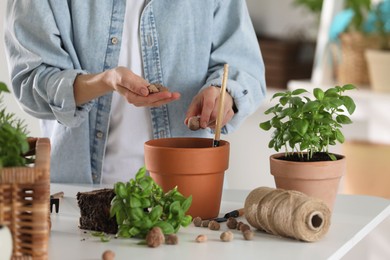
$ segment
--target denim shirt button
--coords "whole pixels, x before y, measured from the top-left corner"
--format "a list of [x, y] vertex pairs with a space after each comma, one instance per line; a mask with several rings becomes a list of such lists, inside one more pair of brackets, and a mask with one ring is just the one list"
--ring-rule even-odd
[[98, 174], [94, 173], [92, 175], [93, 180], [96, 180], [97, 179], [97, 175]]
[[118, 43], [118, 38], [116, 37], [112, 37], [111, 39], [111, 43], [115, 45]]
[[99, 131], [99, 132], [96, 133], [97, 138], [101, 139], [102, 138], [104, 134], [103, 133]]

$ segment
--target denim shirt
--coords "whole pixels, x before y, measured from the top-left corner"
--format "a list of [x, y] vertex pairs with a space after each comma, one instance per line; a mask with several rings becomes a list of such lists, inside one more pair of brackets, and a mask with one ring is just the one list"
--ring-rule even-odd
[[[118, 63], [126, 0], [44, 0], [22, 1], [8, 0], [5, 39], [7, 57], [13, 90], [24, 111], [41, 120], [44, 135], [50, 137], [52, 146], [51, 157], [51, 181], [73, 183], [100, 183], [102, 167], [108, 130], [112, 93], [100, 97], [82, 106], [76, 106], [73, 91], [73, 84], [77, 74], [98, 73], [116, 67]], [[147, 0], [140, 19], [140, 29], [141, 47], [144, 75], [149, 82], [165, 84], [173, 92], [181, 92], [181, 99], [160, 107], [150, 109], [154, 139], [175, 136], [211, 137], [211, 130], [190, 131], [184, 124], [185, 114], [194, 96], [204, 87], [221, 84], [224, 64], [230, 64], [227, 89], [233, 98], [238, 111], [233, 118], [221, 131], [225, 134], [230, 133], [240, 125], [246, 117], [256, 111], [265, 95], [264, 67], [259, 47], [248, 12], [245, 0]]]

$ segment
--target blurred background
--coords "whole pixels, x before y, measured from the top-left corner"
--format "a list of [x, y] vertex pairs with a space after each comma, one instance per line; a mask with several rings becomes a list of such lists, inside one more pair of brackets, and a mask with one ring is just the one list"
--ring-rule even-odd
[[[381, 63], [385, 56], [389, 57], [390, 51], [382, 47], [379, 35], [370, 15], [381, 1], [359, 0], [247, 0], [248, 7], [259, 42], [266, 68], [266, 77], [268, 92], [267, 97], [262, 106], [234, 133], [222, 137], [231, 143], [230, 165], [225, 178], [230, 189], [251, 189], [261, 186], [275, 187], [273, 178], [269, 173], [269, 156], [275, 152], [267, 147], [271, 133], [260, 130], [259, 123], [268, 120], [264, 112], [271, 104], [270, 99], [275, 92], [285, 89], [306, 88], [310, 90], [315, 87], [326, 88], [330, 86], [350, 83], [355, 84], [359, 89], [350, 95], [355, 99], [357, 109], [352, 117], [354, 124], [343, 127], [347, 143], [332, 148], [332, 152], [345, 154], [347, 158], [347, 173], [340, 187], [340, 193], [365, 194], [390, 198], [390, 106], [390, 63]], [[390, 242], [390, 221], [388, 220], [362, 242], [344, 259], [390, 259], [390, 254], [385, 245]], [[12, 95], [5, 95], [5, 101], [8, 111], [16, 113], [19, 118], [23, 118], [28, 125], [31, 136], [40, 136], [39, 122], [22, 111]], [[10, 85], [8, 71], [4, 51], [4, 43], [2, 39], [0, 43], [0, 80]], [[385, 0], [384, 15], [388, 28], [384, 35], [389, 44], [390, 20], [389, 1]], [[370, 65], [367, 52], [373, 49], [378, 53], [383, 52], [384, 56], [377, 55], [374, 65]], [[374, 79], [373, 73], [384, 70], [387, 77], [382, 81]], [[6, 10], [6, 1], [0, 1], [0, 16], [4, 18]], [[0, 19], [0, 35], [3, 39], [4, 29], [4, 20]]]

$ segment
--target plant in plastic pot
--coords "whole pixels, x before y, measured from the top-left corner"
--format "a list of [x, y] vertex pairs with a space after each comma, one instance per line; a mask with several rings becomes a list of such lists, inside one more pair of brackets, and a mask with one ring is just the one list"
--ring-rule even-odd
[[265, 115], [274, 115], [271, 119], [261, 123], [260, 128], [267, 131], [274, 128], [268, 147], [279, 153], [270, 156], [271, 175], [274, 175], [276, 187], [289, 190], [298, 190], [308, 195], [323, 199], [332, 210], [340, 179], [344, 173], [346, 166], [344, 156], [329, 152], [329, 147], [338, 143], [343, 143], [345, 138], [341, 130], [342, 125], [353, 123], [346, 114], [350, 115], [355, 111], [356, 105], [351, 97], [344, 95], [345, 92], [356, 88], [352, 85], [330, 87], [325, 91], [319, 88], [314, 88], [312, 95], [305, 89], [297, 89], [293, 91], [285, 91], [274, 94], [272, 99], [279, 98], [279, 103], [265, 111]]
[[385, 0], [373, 6], [371, 13], [368, 15], [365, 27], [367, 32], [378, 39], [379, 44], [379, 48], [370, 48], [365, 51], [365, 55], [366, 57], [371, 86], [374, 91], [386, 92], [390, 92], [390, 76], [387, 69], [390, 67], [390, 0]]

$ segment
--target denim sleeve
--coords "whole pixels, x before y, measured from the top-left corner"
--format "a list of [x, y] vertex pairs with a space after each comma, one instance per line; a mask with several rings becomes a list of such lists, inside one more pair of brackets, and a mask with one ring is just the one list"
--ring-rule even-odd
[[[63, 9], [62, 17], [55, 16], [51, 9], [49, 1], [36, 0], [32, 1], [8, 1], [6, 17], [5, 36], [6, 52], [13, 90], [24, 111], [37, 118], [55, 120], [66, 126], [73, 127], [79, 126], [87, 117], [93, 103], [92, 101], [82, 106], [76, 106], [73, 91], [73, 85], [76, 75], [86, 73], [82, 70], [71, 42], [71, 27], [69, 11], [66, 1], [62, 1]], [[59, 27], [65, 28], [68, 27], [68, 31], [60, 31]]]
[[247, 8], [245, 0], [222, 0], [217, 3], [214, 15], [213, 35], [214, 35], [210, 59], [209, 74], [208, 79], [204, 87], [212, 85], [221, 85], [221, 81], [223, 73], [223, 64], [229, 63], [229, 75], [227, 85], [227, 90], [233, 98], [238, 111], [233, 118], [222, 130], [225, 133], [229, 133], [235, 129], [251, 114], [257, 110], [265, 96], [266, 91], [264, 66], [258, 42]]

